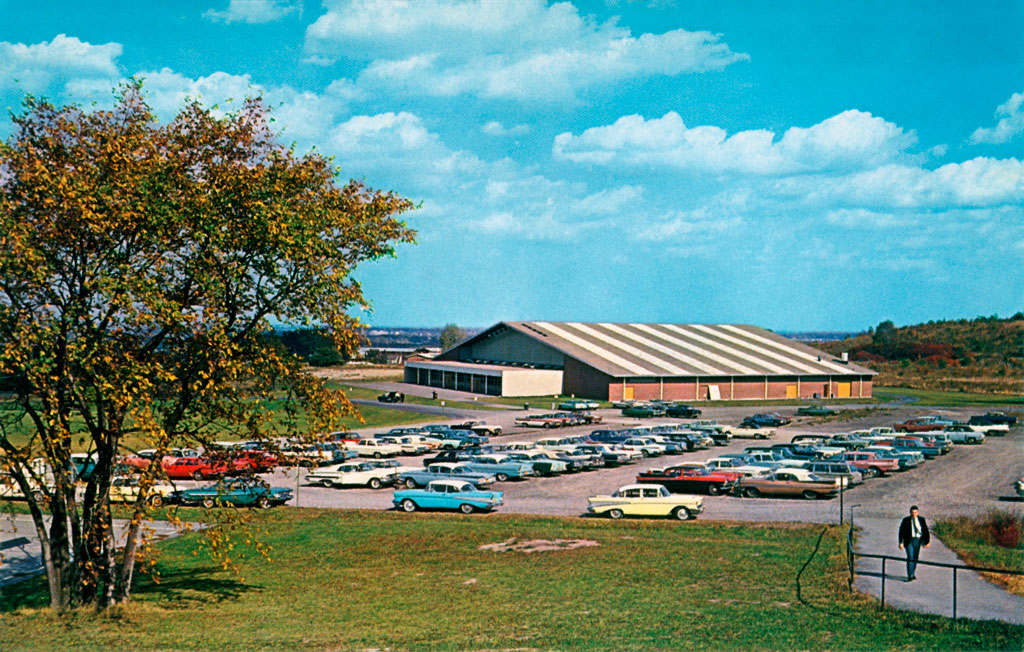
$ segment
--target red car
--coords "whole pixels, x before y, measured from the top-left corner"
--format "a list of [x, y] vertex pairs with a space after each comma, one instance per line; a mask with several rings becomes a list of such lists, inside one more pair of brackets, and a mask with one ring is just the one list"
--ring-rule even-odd
[[894, 424], [893, 428], [898, 431], [911, 433], [916, 432], [934, 431], [942, 429], [942, 425], [936, 424], [933, 418], [926, 417], [914, 418], [908, 419], [903, 422]]
[[872, 476], [883, 476], [891, 472], [899, 471], [899, 463], [898, 459], [887, 459], [879, 458], [872, 452], [851, 451], [841, 454], [840, 459], [845, 462], [848, 462], [858, 469]]
[[215, 460], [198, 457], [183, 457], [179, 458], [164, 458], [163, 467], [169, 479], [193, 479], [197, 480], [256, 472], [256, 468], [250, 460], [242, 458], [227, 460]]
[[664, 486], [672, 493], [705, 493], [711, 495], [727, 494], [735, 487], [741, 474], [708, 469], [676, 466], [663, 469], [653, 469], [640, 473], [637, 477], [637, 482], [644, 484], [659, 484]]

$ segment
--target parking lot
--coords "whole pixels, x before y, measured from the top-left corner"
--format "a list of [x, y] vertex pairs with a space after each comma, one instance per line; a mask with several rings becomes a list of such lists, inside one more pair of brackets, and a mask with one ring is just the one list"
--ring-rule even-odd
[[[1013, 481], [1024, 474], [1024, 437], [1019, 426], [1003, 437], [991, 437], [981, 446], [958, 445], [949, 453], [909, 471], [872, 479], [845, 492], [842, 501], [848, 514], [851, 505], [857, 505], [857, 514], [873, 518], [893, 518], [904, 515], [908, 505], [918, 503], [931, 518], [982, 513], [995, 508], [1024, 511], [1013, 490]], [[747, 439], [736, 439], [728, 445], [676, 455], [644, 459], [636, 464], [566, 475], [497, 483], [490, 488], [505, 492], [501, 513], [545, 514], [575, 516], [585, 514], [588, 496], [611, 492], [622, 485], [634, 482], [639, 471], [686, 461], [701, 461], [725, 453], [738, 452], [758, 442]], [[706, 496], [703, 520], [838, 522], [841, 499], [816, 500]], [[263, 477], [272, 485], [293, 487], [300, 506], [332, 508], [390, 509], [392, 489], [334, 488], [307, 485], [303, 480], [306, 470], [280, 469]], [[964, 420], [985, 410], [915, 408], [908, 406], [876, 410], [864, 418], [807, 426], [807, 420], [778, 428], [771, 442], [788, 442], [794, 435], [806, 433], [835, 433], [876, 426], [889, 425], [904, 418], [925, 413], [938, 413]], [[473, 417], [503, 426], [503, 434], [491, 442], [531, 441], [557, 433], [585, 435], [599, 426], [580, 426], [553, 431], [515, 427], [512, 420], [523, 411], [481, 411]], [[648, 423], [681, 423], [686, 420], [660, 418], [648, 420], [624, 419], [617, 410], [600, 410], [604, 423], [601, 427], [623, 428]], [[702, 416], [733, 426], [745, 416], [760, 410], [754, 407], [707, 408]], [[400, 462], [410, 466], [422, 466], [422, 457], [399, 457]], [[779, 407], [775, 410], [790, 417], [796, 408]], [[365, 436], [388, 428], [359, 431]]]

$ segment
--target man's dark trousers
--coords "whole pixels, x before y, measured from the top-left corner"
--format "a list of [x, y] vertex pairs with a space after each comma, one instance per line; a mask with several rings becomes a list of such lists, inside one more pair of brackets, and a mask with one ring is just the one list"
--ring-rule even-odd
[[916, 577], [916, 568], [921, 546], [921, 538], [910, 538], [905, 543], [905, 549], [907, 560], [907, 575], [908, 579]]

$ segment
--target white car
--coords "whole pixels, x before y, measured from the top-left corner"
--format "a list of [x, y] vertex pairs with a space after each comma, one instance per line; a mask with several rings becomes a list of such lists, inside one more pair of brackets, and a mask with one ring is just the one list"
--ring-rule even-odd
[[766, 466], [755, 466], [743, 464], [733, 458], [718, 457], [707, 460], [703, 465], [710, 470], [717, 470], [738, 473], [746, 477], [761, 475], [765, 475], [775, 470], [778, 467]]
[[979, 426], [972, 426], [964, 424], [955, 424], [946, 427], [942, 434], [955, 444], [980, 444], [984, 443], [986, 436], [984, 432], [978, 430]]
[[353, 452], [362, 457], [372, 457], [376, 458], [389, 457], [394, 457], [402, 454], [402, 448], [398, 445], [386, 443], [373, 439], [367, 439], [354, 442], [348, 441], [344, 442], [344, 448]]
[[378, 468], [367, 462], [349, 462], [340, 464], [323, 467], [307, 474], [306, 479], [310, 484], [319, 484], [325, 487], [364, 486], [375, 489], [396, 483], [400, 475], [392, 468]]
[[645, 438], [634, 437], [624, 441], [619, 444], [623, 449], [638, 451], [646, 457], [651, 457], [665, 454], [666, 450], [665, 447]]
[[568, 436], [564, 437], [551, 437], [538, 439], [535, 443], [536, 447], [555, 451], [570, 452], [574, 451], [576, 447], [585, 443], [585, 437], [579, 436]]
[[[140, 478], [136, 476], [119, 476], [112, 479], [109, 494], [110, 502], [134, 503], [138, 498], [140, 490], [139, 485]], [[149, 489], [147, 501], [150, 506], [160, 507], [175, 490], [173, 485], [162, 482], [154, 482]]]
[[411, 437], [407, 436], [384, 436], [382, 437], [375, 437], [376, 441], [388, 444], [398, 445], [403, 455], [423, 455], [433, 449], [425, 443], [413, 441]]

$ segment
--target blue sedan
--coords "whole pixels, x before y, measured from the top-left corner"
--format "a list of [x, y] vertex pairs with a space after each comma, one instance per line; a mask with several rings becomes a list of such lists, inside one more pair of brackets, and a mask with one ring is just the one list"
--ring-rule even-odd
[[458, 510], [467, 515], [476, 511], [490, 511], [502, 504], [503, 492], [482, 491], [469, 482], [454, 480], [437, 480], [430, 482], [425, 489], [411, 489], [396, 491], [393, 498], [393, 506], [406, 512], [413, 512], [420, 509]]

